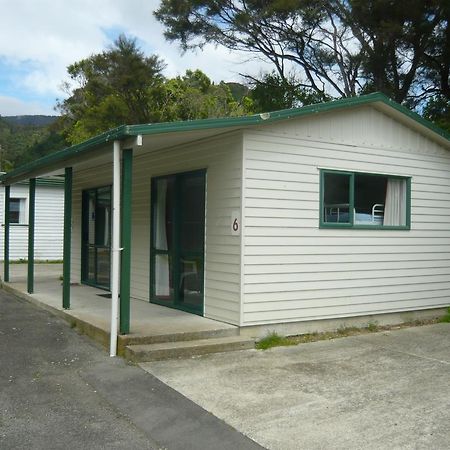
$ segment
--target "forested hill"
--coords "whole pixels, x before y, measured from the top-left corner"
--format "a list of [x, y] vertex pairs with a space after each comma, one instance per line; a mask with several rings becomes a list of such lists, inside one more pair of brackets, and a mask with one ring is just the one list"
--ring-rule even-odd
[[62, 136], [55, 132], [51, 127], [58, 117], [54, 116], [32, 115], [25, 116], [0, 116], [0, 171], [7, 171], [64, 147], [66, 144]]
[[47, 126], [55, 122], [58, 118], [58, 116], [38, 115], [19, 115], [15, 116], [0, 116], [4, 120], [11, 125], [26, 126], [35, 126], [40, 127]]

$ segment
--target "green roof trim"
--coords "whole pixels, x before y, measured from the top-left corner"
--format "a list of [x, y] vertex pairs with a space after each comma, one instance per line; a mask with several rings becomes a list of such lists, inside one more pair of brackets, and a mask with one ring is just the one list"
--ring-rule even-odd
[[171, 122], [137, 125], [128, 125], [128, 132], [131, 136], [173, 132], [239, 126], [240, 127], [261, 124], [265, 122], [271, 122], [320, 113], [332, 111], [336, 109], [349, 108], [353, 108], [357, 106], [379, 102], [384, 103], [424, 126], [445, 139], [450, 140], [450, 134], [414, 112], [394, 101], [382, 93], [378, 92], [357, 97], [346, 98], [323, 103], [265, 113], [246, 116], [220, 118], [218, 119], [207, 119], [178, 122]]
[[115, 140], [121, 140], [139, 135], [147, 135], [227, 128], [241, 128], [284, 120], [346, 108], [350, 108], [375, 103], [383, 103], [411, 119], [420, 125], [428, 129], [442, 138], [450, 141], [450, 134], [403, 106], [397, 103], [381, 93], [375, 93], [356, 97], [346, 98], [329, 102], [296, 108], [246, 116], [161, 123], [134, 125], [123, 125], [96, 136], [79, 144], [61, 150], [29, 163], [0, 176], [0, 182], [7, 184], [10, 179], [25, 178], [28, 174], [54, 164], [61, 163], [75, 156], [80, 155], [102, 145]]
[[450, 141], [450, 133], [441, 128], [430, 121], [400, 104], [391, 99], [385, 95], [381, 93], [375, 93], [369, 95], [377, 95], [380, 101], [388, 105], [399, 112], [405, 115], [416, 122], [432, 131], [443, 138]]

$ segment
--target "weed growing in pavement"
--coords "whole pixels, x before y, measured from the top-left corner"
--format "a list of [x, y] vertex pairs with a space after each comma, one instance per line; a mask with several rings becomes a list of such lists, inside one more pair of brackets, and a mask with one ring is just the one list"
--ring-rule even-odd
[[316, 332], [293, 336], [282, 337], [275, 332], [271, 332], [266, 336], [256, 343], [256, 349], [265, 350], [273, 347], [284, 346], [288, 346], [325, 340], [329, 340], [344, 337], [353, 336], [381, 331], [387, 331], [394, 330], [416, 326], [420, 326], [434, 324], [440, 322], [445, 322], [450, 323], [450, 307], [447, 314], [441, 318], [425, 319], [420, 319], [399, 324], [393, 325], [380, 325], [376, 322], [369, 322], [367, 326], [360, 328], [353, 326], [352, 327], [342, 326], [335, 331], [325, 332]]
[[450, 323], [450, 307], [449, 307], [446, 314], [438, 320], [440, 321], [438, 322], [445, 323]]
[[265, 350], [274, 347], [283, 346], [296, 345], [296, 343], [291, 341], [290, 339], [279, 335], [274, 331], [269, 333], [263, 338], [256, 343], [256, 348], [261, 350]]

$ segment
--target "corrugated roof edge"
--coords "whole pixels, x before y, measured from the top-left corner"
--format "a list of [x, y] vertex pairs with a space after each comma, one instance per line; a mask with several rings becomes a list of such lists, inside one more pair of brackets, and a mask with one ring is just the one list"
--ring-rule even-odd
[[450, 141], [450, 134], [403, 106], [397, 103], [381, 93], [376, 92], [358, 97], [347, 98], [324, 103], [260, 114], [255, 114], [250, 116], [230, 117], [215, 119], [206, 119], [189, 121], [134, 125], [123, 125], [96, 136], [79, 144], [63, 149], [20, 167], [10, 172], [0, 176], [0, 182], [6, 184], [9, 179], [23, 177], [27, 174], [54, 163], [61, 162], [74, 156], [111, 141], [124, 139], [131, 136], [157, 134], [219, 128], [244, 127], [309, 115], [317, 113], [321, 113], [343, 108], [349, 108], [379, 102], [384, 103], [399, 112], [445, 139]]

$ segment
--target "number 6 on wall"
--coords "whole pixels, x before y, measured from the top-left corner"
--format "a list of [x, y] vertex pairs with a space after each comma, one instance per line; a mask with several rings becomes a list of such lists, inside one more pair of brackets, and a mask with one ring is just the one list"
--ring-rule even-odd
[[231, 221], [231, 234], [234, 235], [240, 235], [240, 211], [238, 210], [234, 210], [233, 212], [232, 210]]

